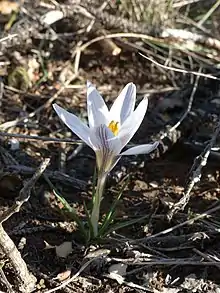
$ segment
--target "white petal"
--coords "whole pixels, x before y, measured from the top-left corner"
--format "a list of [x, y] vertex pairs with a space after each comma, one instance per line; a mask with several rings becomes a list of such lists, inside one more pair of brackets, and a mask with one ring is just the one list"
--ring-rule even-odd
[[121, 140], [122, 148], [129, 142], [136, 132], [140, 126], [142, 122], [146, 112], [148, 104], [148, 99], [145, 97], [139, 104], [135, 111], [131, 114], [123, 124], [120, 129], [118, 135], [119, 139]]
[[136, 97], [136, 86], [132, 83], [130, 83], [126, 85], [117, 98], [113, 104], [110, 110], [110, 118], [112, 122], [112, 120], [120, 123], [120, 125], [129, 117], [134, 110], [135, 103]]
[[[120, 141], [112, 132], [106, 125], [101, 125], [95, 129], [95, 139], [93, 138], [92, 142], [95, 147], [97, 167], [98, 167], [98, 171], [102, 173], [107, 173], [111, 171], [111, 170], [117, 162], [119, 160], [118, 155], [121, 149], [121, 145]], [[94, 137], [94, 132], [93, 135]]]
[[100, 126], [96, 128], [94, 132], [96, 140], [92, 141], [92, 142], [97, 149], [102, 150], [105, 152], [110, 152], [114, 154], [115, 156], [118, 155], [121, 149], [121, 143], [118, 137], [114, 135], [110, 129], [105, 125], [100, 125]]
[[65, 110], [61, 107], [56, 104], [53, 104], [53, 107], [56, 112], [61, 120], [70, 128], [72, 132], [73, 132], [88, 145], [92, 148], [93, 148], [93, 145], [91, 144], [90, 137], [90, 130], [88, 126], [82, 122], [79, 118]]
[[151, 152], [155, 149], [156, 149], [159, 144], [159, 142], [156, 142], [152, 144], [146, 144], [133, 147], [121, 153], [120, 155], [131, 155], [146, 154]]
[[99, 126], [102, 124], [108, 125], [109, 123], [109, 112], [107, 107], [103, 99], [99, 93], [94, 86], [89, 82], [87, 82], [87, 108], [88, 114], [89, 126], [92, 128]]

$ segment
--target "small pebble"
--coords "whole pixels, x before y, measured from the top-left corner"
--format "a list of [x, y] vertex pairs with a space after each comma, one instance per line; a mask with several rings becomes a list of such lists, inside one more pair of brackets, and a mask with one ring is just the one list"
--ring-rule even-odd
[[13, 138], [9, 140], [9, 142], [10, 150], [15, 151], [20, 149], [20, 142], [15, 138]]

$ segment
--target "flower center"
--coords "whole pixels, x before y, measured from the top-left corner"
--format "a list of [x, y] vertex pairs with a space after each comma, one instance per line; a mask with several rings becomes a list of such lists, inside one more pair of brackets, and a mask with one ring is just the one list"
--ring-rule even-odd
[[119, 130], [119, 122], [116, 122], [112, 120], [108, 126], [108, 128], [112, 131], [115, 136], [118, 134]]

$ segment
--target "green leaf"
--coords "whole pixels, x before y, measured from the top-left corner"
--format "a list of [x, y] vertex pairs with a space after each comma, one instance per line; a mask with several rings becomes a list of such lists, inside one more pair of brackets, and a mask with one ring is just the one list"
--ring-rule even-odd
[[54, 195], [59, 199], [64, 206], [67, 211], [69, 212], [69, 216], [73, 217], [72, 218], [77, 224], [80, 230], [83, 235], [84, 238], [87, 239], [87, 232], [83, 224], [83, 223], [78, 216], [76, 212], [75, 208], [71, 207], [67, 201], [65, 199], [57, 190], [53, 184], [48, 177], [44, 173], [43, 176], [46, 181], [50, 187], [53, 191]]
[[148, 217], [150, 216], [148, 215], [147, 215], [140, 217], [141, 218], [126, 221], [119, 223], [115, 225], [112, 225], [108, 231], [102, 236], [106, 236], [107, 234], [122, 228], [129, 226], [142, 221]]
[[115, 212], [116, 208], [121, 197], [126, 186], [127, 186], [129, 180], [129, 176], [130, 175], [126, 176], [124, 180], [125, 182], [122, 187], [118, 194], [118, 195], [112, 204], [110, 209], [108, 213], [107, 213], [99, 231], [99, 234], [100, 236], [105, 233], [114, 218], [115, 214]]
[[93, 238], [94, 233], [93, 232], [93, 227], [91, 221], [90, 214], [88, 210], [85, 202], [83, 202], [84, 208], [86, 214], [87, 220], [87, 222], [89, 226], [89, 232], [87, 236], [87, 244], [91, 238]]
[[97, 169], [95, 168], [93, 176], [92, 187], [92, 205], [94, 206], [95, 197], [96, 189], [97, 175]]
[[88, 235], [83, 223], [78, 216], [76, 211], [75, 208], [70, 206], [69, 204], [61, 194], [55, 189], [53, 189], [53, 192], [54, 194], [60, 201], [64, 206], [67, 211], [69, 212], [69, 216], [76, 222], [79, 228], [85, 239], [87, 239]]

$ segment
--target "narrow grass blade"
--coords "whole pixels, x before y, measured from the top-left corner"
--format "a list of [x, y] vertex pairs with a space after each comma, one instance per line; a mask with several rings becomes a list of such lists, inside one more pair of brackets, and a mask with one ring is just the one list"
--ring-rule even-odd
[[44, 178], [50, 187], [53, 191], [54, 195], [59, 199], [64, 206], [67, 211], [68, 211], [69, 215], [77, 224], [81, 233], [83, 234], [84, 239], [87, 239], [87, 232], [82, 222], [78, 216], [76, 210], [72, 207], [69, 204], [65, 199], [57, 190], [53, 184], [48, 177], [44, 174], [43, 173]]
[[78, 216], [76, 211], [75, 208], [71, 207], [69, 204], [62, 195], [57, 192], [57, 190], [53, 189], [53, 191], [54, 195], [58, 198], [68, 212], [70, 216], [77, 224], [85, 239], [87, 239], [87, 232], [84, 226], [84, 225]]
[[124, 180], [125, 182], [122, 187], [118, 194], [118, 195], [112, 204], [110, 209], [108, 213], [106, 215], [101, 227], [99, 231], [99, 232], [100, 237], [103, 233], [105, 233], [111, 223], [114, 218], [116, 208], [119, 201], [122, 195], [124, 190], [127, 185], [129, 180], [129, 176], [125, 176], [127, 177]]
[[88, 243], [90, 239], [93, 238], [94, 234], [93, 231], [93, 227], [91, 221], [90, 214], [88, 210], [85, 202], [83, 202], [84, 208], [86, 215], [87, 221], [89, 228], [89, 232], [87, 236], [87, 241]]
[[148, 215], [147, 215], [140, 217], [141, 218], [125, 221], [111, 226], [107, 232], [108, 233], [106, 233], [102, 236], [106, 236], [106, 235], [112, 232], [120, 229], [134, 224], [142, 221], [148, 217], [150, 216]]

